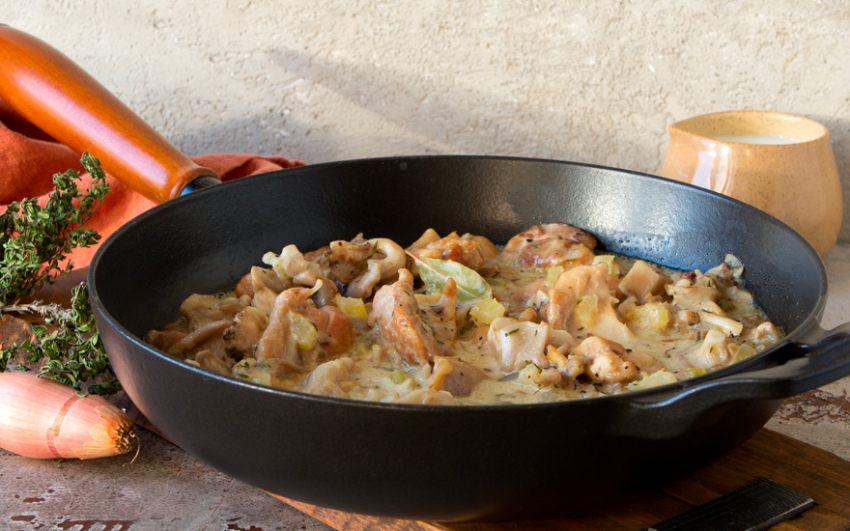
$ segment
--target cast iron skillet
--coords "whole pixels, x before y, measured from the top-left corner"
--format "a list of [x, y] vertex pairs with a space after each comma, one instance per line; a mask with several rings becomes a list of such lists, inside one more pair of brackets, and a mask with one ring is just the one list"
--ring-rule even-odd
[[[160, 205], [129, 222], [104, 242], [90, 267], [89, 284], [98, 324], [117, 375], [135, 404], [165, 435], [197, 458], [238, 479], [292, 499], [358, 513], [443, 521], [541, 518], [615, 502], [630, 493], [663, 485], [706, 465], [742, 443], [764, 425], [785, 398], [850, 374], [850, 324], [827, 333], [817, 324], [826, 300], [826, 271], [813, 249], [790, 228], [747, 205], [700, 189], [633, 172], [567, 162], [493, 157], [435, 156], [338, 162], [285, 170], [204, 189]], [[732, 252], [747, 265], [746, 283], [773, 321], [788, 333], [784, 342], [750, 360], [693, 380], [636, 393], [553, 404], [474, 407], [448, 407], [378, 404], [307, 395], [231, 379], [194, 368], [146, 345], [139, 337], [175, 319], [179, 303], [191, 293], [228, 289], [265, 253], [295, 242], [304, 251], [363, 232], [367, 237], [389, 237], [404, 245], [415, 240], [426, 227], [482, 234], [499, 243], [535, 223], [563, 221], [593, 232], [602, 248], [681, 268], [709, 268]], [[147, 129], [143, 143], [115, 139], [115, 112], [113, 100], [107, 111], [83, 98], [68, 97], [68, 81], [95, 83], [45, 44], [7, 28], [0, 28], [0, 95], [47, 132], [71, 145], [88, 144], [110, 172], [121, 174], [123, 166], [105, 162], [125, 157], [117, 146], [132, 145], [132, 153], [157, 151]], [[44, 83], [25, 80], [59, 75], [65, 102], [45, 113]], [[153, 166], [189, 167], [193, 177], [209, 174], [180, 157], [163, 157], [160, 151]], [[98, 134], [80, 137], [70, 118], [56, 124], [68, 105]], [[178, 195], [180, 186], [150, 185], [166, 196]], [[79, 94], [106, 92], [102, 87], [85, 85]], [[130, 113], [118, 120], [140, 127]]]

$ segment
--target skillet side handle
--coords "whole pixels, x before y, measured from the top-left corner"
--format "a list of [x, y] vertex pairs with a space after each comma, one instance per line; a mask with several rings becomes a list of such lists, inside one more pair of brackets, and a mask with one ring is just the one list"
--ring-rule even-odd
[[677, 393], [670, 392], [639, 397], [631, 401], [628, 408], [612, 422], [612, 434], [655, 440], [664, 440], [683, 434], [692, 427], [699, 417], [715, 408], [749, 400], [777, 400], [797, 395], [850, 375], [850, 322], [822, 334], [815, 344], [788, 344], [777, 357], [789, 360], [782, 364], [774, 367], [724, 377], [693, 386]]
[[26, 119], [79, 154], [87, 151], [99, 159], [106, 171], [152, 201], [159, 203], [178, 196], [188, 183], [202, 177], [219, 178], [212, 170], [198, 166], [146, 123], [105, 88], [66, 56], [41, 40], [5, 25], [0, 25], [0, 97]]

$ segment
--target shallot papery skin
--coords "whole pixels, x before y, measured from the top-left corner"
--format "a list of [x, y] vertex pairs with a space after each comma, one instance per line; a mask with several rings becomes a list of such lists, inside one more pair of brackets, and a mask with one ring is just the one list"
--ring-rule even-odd
[[101, 397], [92, 395], [81, 397], [70, 387], [30, 373], [16, 372], [0, 372], [0, 447], [21, 456], [44, 459], [73, 458], [86, 459], [119, 455], [127, 452], [136, 445], [136, 433], [134, 424], [122, 411]]

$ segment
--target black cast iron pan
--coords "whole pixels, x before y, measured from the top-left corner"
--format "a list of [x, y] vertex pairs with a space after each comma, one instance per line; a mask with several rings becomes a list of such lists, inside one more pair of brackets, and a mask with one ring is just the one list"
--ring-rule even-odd
[[[742, 443], [764, 425], [784, 399], [850, 374], [850, 324], [826, 333], [818, 324], [828, 292], [825, 270], [815, 251], [790, 228], [756, 209], [717, 194], [644, 174], [568, 162], [494, 157], [435, 156], [346, 161], [285, 170], [207, 188], [162, 204], [129, 222], [105, 241], [90, 267], [89, 283], [98, 323], [116, 373], [135, 404], [164, 434], [191, 454], [235, 478], [289, 498], [351, 512], [430, 520], [524, 519], [546, 517], [616, 502], [630, 493], [656, 487], [706, 465]], [[563, 221], [593, 232], [603, 248], [680, 268], [709, 268], [731, 252], [747, 265], [746, 281], [764, 310], [788, 335], [781, 344], [747, 361], [693, 380], [630, 394], [554, 404], [475, 407], [447, 407], [376, 404], [300, 394], [222, 377], [187, 365], [144, 344], [140, 336], [175, 319], [178, 305], [188, 294], [229, 288], [265, 253], [293, 243], [306, 250], [359, 233], [412, 243], [426, 227], [484, 234], [498, 243], [535, 223]], [[10, 47], [9, 29], [0, 27], [0, 51], [20, 53], [21, 44]], [[107, 142], [92, 152], [101, 159], [120, 157]], [[14, 104], [31, 121], [40, 117], [25, 104]], [[56, 137], [62, 129], [36, 122]], [[9, 102], [8, 81], [0, 95]], [[31, 92], [15, 101], [35, 101]]]

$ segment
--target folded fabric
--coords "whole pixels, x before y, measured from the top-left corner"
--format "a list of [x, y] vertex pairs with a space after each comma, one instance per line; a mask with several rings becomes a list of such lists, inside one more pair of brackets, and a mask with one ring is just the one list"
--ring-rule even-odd
[[[51, 137], [24, 119], [0, 99], [0, 189], [0, 211], [5, 211], [5, 207], [12, 202], [26, 198], [39, 197], [39, 204], [44, 204], [49, 193], [53, 188], [52, 175], [74, 169], [81, 172], [80, 187], [84, 189], [91, 184], [91, 176], [83, 171], [80, 161], [80, 155]], [[156, 204], [142, 196], [108, 174], [107, 179], [111, 189], [88, 225], [105, 238], [126, 222]], [[228, 153], [190, 157], [193, 161], [216, 172], [224, 182], [250, 175], [305, 165], [303, 161], [276, 156]], [[75, 250], [69, 258], [76, 268], [87, 267], [97, 247]]]

